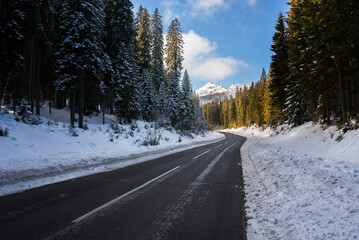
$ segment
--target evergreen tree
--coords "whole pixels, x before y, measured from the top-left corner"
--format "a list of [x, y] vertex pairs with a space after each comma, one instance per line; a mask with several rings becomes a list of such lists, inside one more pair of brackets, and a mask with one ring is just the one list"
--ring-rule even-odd
[[179, 81], [181, 74], [183, 58], [183, 40], [182, 31], [178, 20], [176, 17], [171, 23], [168, 29], [166, 40], [165, 55], [166, 71], [166, 75], [168, 99], [168, 103], [170, 118], [172, 126], [176, 126], [178, 122], [179, 110], [179, 103], [178, 105], [180, 88], [179, 85]]
[[[5, 99], [6, 103], [10, 103], [10, 99], [12, 99], [14, 108], [18, 98], [17, 89], [17, 81], [18, 75], [23, 64], [23, 58], [22, 51], [24, 44], [24, 2], [20, 0], [15, 0], [13, 1], [2, 1], [0, 11], [0, 42], [1, 40], [0, 49], [0, 99]], [[3, 97], [5, 92], [5, 98]]]
[[137, 62], [139, 73], [140, 82], [139, 83], [139, 89], [141, 89], [141, 93], [142, 99], [141, 103], [142, 107], [142, 118], [147, 121], [153, 121], [154, 119], [155, 90], [152, 82], [151, 71], [151, 45], [150, 18], [147, 9], [142, 7], [141, 5], [137, 14], [136, 22], [137, 24], [136, 49]]
[[183, 59], [183, 47], [184, 43], [182, 34], [182, 30], [180, 26], [180, 24], [177, 18], [175, 18], [171, 23], [168, 29], [166, 37], [165, 55], [166, 55], [165, 59], [166, 67], [166, 73], [168, 74], [171, 72], [173, 72], [175, 78], [179, 81], [181, 75]]
[[166, 126], [170, 125], [169, 112], [168, 103], [167, 92], [165, 84], [165, 82], [162, 82], [160, 86], [156, 100], [155, 114], [156, 122], [158, 122], [160, 126]]
[[134, 19], [132, 10], [133, 6], [130, 0], [123, 0], [119, 2], [119, 8], [118, 15], [116, 19], [119, 23], [119, 28], [120, 38], [116, 40], [119, 41], [119, 51], [121, 54], [116, 55], [115, 64], [119, 67], [114, 71], [119, 80], [117, 86], [114, 90], [117, 97], [115, 100], [115, 112], [121, 121], [128, 122], [140, 118], [140, 95], [138, 85], [139, 80], [137, 75], [138, 69], [136, 62], [136, 58], [135, 45], [136, 47], [135, 39], [136, 33], [134, 27]]
[[57, 81], [58, 90], [66, 90], [71, 98], [71, 125], [74, 126], [75, 110], [75, 94], [79, 91], [79, 127], [83, 127], [83, 121], [85, 89], [96, 89], [97, 92], [100, 92], [101, 80], [107, 68], [108, 60], [99, 41], [101, 40], [104, 23], [103, 4], [101, 0], [88, 0], [86, 1], [74, 0], [72, 1], [64, 2], [64, 10], [63, 14], [64, 22], [62, 29], [64, 34], [57, 57], [59, 77]]
[[179, 102], [180, 98], [180, 88], [178, 80], [174, 71], [169, 71], [167, 74], [166, 80], [167, 82], [167, 86], [168, 110], [170, 121], [172, 126], [176, 127], [178, 123], [179, 119], [179, 114], [180, 106]]
[[189, 77], [187, 70], [185, 70], [182, 80], [181, 88], [182, 86], [180, 98], [178, 99], [179, 111], [178, 127], [182, 130], [191, 130], [197, 119], [193, 118], [195, 117], [195, 110], [194, 101], [192, 97], [193, 94], [191, 85]]
[[157, 92], [158, 92], [161, 84], [164, 80], [164, 63], [163, 56], [164, 52], [163, 47], [164, 44], [163, 39], [163, 29], [161, 17], [159, 13], [157, 8], [156, 8], [153, 15], [152, 16], [150, 26], [151, 24], [151, 69], [152, 81]]
[[270, 87], [272, 95], [271, 94], [273, 106], [274, 104], [281, 114], [280, 118], [283, 120], [285, 115], [282, 113], [285, 108], [286, 96], [286, 87], [288, 83], [288, 72], [289, 74], [288, 65], [288, 47], [286, 41], [287, 34], [286, 32], [284, 18], [281, 12], [278, 18], [277, 23], [275, 28], [276, 30], [273, 36], [273, 42], [272, 40], [271, 50], [274, 54], [271, 58], [271, 71], [272, 79]]

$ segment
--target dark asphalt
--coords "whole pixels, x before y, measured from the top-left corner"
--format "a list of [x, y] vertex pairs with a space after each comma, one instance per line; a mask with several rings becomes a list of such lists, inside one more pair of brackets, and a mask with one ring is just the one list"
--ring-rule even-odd
[[[109, 172], [92, 175], [42, 187], [0, 198], [0, 239], [4, 240], [11, 239], [127, 239], [131, 240], [140, 239], [246, 239], [246, 220], [244, 208], [244, 194], [240, 152], [240, 148], [245, 141], [243, 137], [225, 133], [226, 139], [219, 142], [199, 147], [160, 158]], [[138, 190], [124, 197], [107, 207], [78, 222], [72, 222], [89, 212], [177, 167], [178, 168]]]

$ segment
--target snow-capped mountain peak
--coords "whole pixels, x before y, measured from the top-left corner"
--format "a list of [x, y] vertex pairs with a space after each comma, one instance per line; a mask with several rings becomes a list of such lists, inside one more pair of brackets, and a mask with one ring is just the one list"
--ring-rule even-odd
[[228, 91], [228, 89], [224, 87], [217, 85], [212, 82], [210, 82], [208, 83], [202, 87], [200, 89], [196, 90], [196, 94], [200, 96], [200, 97], [204, 96], [213, 95], [222, 94], [226, 94]]
[[203, 104], [217, 99], [221, 99], [225, 97], [228, 97], [232, 95], [234, 98], [237, 87], [238, 87], [238, 89], [242, 88], [246, 85], [242, 84], [237, 84], [233, 85], [228, 88], [222, 86], [216, 85], [216, 84], [212, 82], [208, 82], [207, 84], [195, 91], [195, 92], [199, 97], [201, 103]]

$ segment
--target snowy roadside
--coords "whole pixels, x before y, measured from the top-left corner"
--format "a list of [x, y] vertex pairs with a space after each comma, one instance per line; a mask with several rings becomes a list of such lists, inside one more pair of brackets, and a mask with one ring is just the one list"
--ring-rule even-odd
[[324, 130], [319, 126], [308, 123], [291, 130], [284, 125], [282, 132], [273, 132], [268, 129], [261, 133], [257, 128], [231, 130], [231, 132], [249, 137], [241, 149], [246, 197], [246, 212], [248, 220], [247, 234], [249, 239], [359, 239], [359, 130], [348, 131], [341, 142], [334, 141], [338, 133], [333, 126]]
[[[224, 138], [223, 133], [209, 132], [204, 135], [195, 135], [191, 138], [187, 136], [181, 136], [172, 129], [163, 129], [155, 130], [151, 124], [139, 121], [130, 125], [118, 125], [118, 129], [114, 128], [111, 124], [101, 125], [101, 116], [87, 120], [88, 130], [76, 129], [77, 137], [72, 136], [74, 132], [65, 124], [49, 118], [42, 118], [43, 123], [39, 125], [29, 125], [14, 120], [15, 116], [11, 114], [0, 114], [0, 128], [9, 130], [9, 136], [0, 138], [0, 196], [6, 195], [41, 186], [74, 178], [111, 170], [150, 160], [220, 140]], [[151, 146], [145, 143], [155, 136], [160, 139], [159, 145]], [[52, 115], [60, 119], [67, 112], [59, 110]]]

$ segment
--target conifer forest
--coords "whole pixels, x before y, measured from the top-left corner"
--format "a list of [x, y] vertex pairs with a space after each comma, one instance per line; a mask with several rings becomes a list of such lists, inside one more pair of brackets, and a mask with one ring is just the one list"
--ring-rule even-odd
[[1, 1], [0, 9], [1, 17], [0, 32], [1, 36], [0, 57], [0, 98], [16, 112], [20, 105], [28, 104], [33, 114], [40, 115], [41, 103], [46, 102], [52, 107], [70, 109], [72, 128], [77, 123], [80, 128], [84, 128], [83, 117], [97, 112], [116, 115], [120, 123], [129, 123], [134, 120], [154, 121], [161, 126], [172, 126], [180, 130], [193, 132], [205, 129], [206, 125], [198, 99], [194, 96], [189, 75], [182, 67], [183, 57], [183, 40], [181, 27], [178, 19], [174, 19], [168, 28], [165, 42], [163, 31], [162, 18], [157, 8], [152, 15], [142, 6], [133, 14], [133, 5], [130, 0], [49, 0], [43, 1], [23, 0]]
[[204, 113], [209, 125], [214, 128], [222, 127], [231, 128], [256, 124], [260, 126], [276, 126], [285, 122], [296, 126], [308, 121], [312, 121], [324, 124], [350, 124], [350, 120], [358, 120], [359, 114], [359, 1], [351, 0], [344, 1], [334, 0], [292, 0], [288, 3], [290, 8], [286, 18], [281, 12], [278, 18], [272, 40], [271, 50], [273, 54], [271, 58], [270, 69], [268, 74], [263, 70], [259, 81], [236, 91], [235, 96], [207, 103], [203, 107]]

